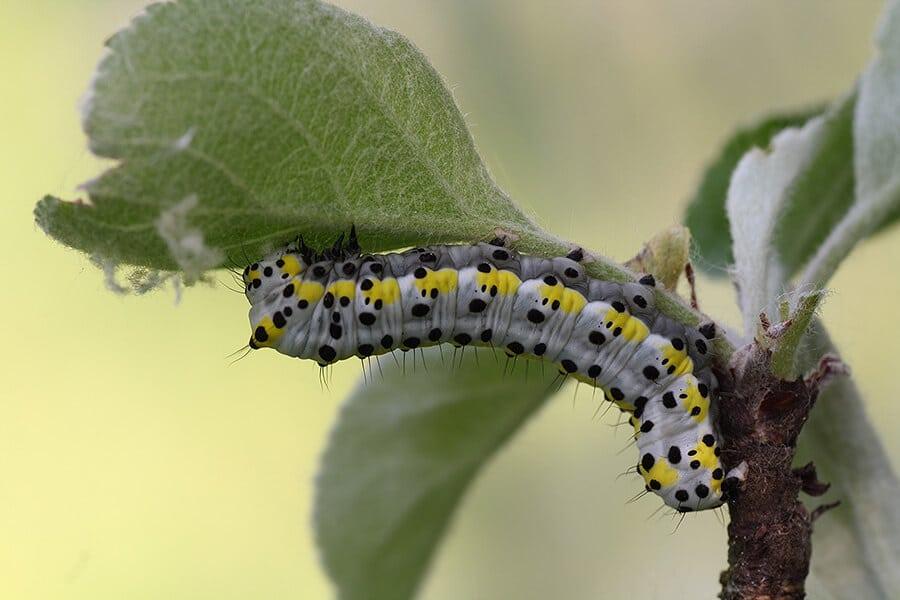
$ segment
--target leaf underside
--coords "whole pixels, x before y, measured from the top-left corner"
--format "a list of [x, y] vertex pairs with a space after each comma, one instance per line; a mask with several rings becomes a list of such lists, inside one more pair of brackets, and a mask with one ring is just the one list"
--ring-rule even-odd
[[757, 123], [738, 131], [728, 141], [715, 159], [706, 169], [697, 191], [688, 204], [683, 222], [691, 231], [696, 249], [701, 258], [696, 263], [712, 275], [727, 275], [727, 267], [733, 263], [732, 244], [725, 207], [725, 202], [731, 175], [743, 155], [753, 147], [766, 148], [777, 133], [785, 128], [801, 125], [809, 119], [822, 112], [823, 107], [814, 107], [809, 109], [766, 117]]
[[368, 250], [375, 251], [412, 245], [490, 238], [497, 227], [513, 231], [531, 231], [531, 223], [496, 186], [478, 156], [463, 119], [444, 83], [422, 54], [403, 37], [336, 8], [309, 0], [185, 0], [152, 6], [128, 28], [108, 40], [109, 53], [100, 64], [85, 109], [84, 126], [95, 154], [119, 160], [119, 164], [87, 184], [88, 202], [74, 203], [47, 196], [36, 206], [36, 220], [45, 231], [67, 245], [119, 263], [170, 270], [179, 269], [157, 227], [160, 214], [193, 195], [197, 204], [188, 215], [189, 225], [201, 233], [206, 244], [239, 263], [248, 262], [302, 234], [310, 244], [323, 247], [357, 222]]

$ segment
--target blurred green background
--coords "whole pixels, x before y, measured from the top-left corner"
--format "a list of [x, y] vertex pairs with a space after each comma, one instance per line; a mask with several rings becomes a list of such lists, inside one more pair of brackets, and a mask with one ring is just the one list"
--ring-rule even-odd
[[[330, 391], [320, 391], [316, 366], [261, 352], [231, 366], [226, 356], [247, 340], [246, 301], [225, 289], [193, 288], [176, 308], [171, 290], [144, 297], [118, 297], [105, 290], [101, 274], [81, 255], [51, 242], [32, 224], [31, 207], [46, 192], [77, 198], [77, 186], [105, 166], [86, 151], [77, 106], [108, 36], [127, 23], [144, 2], [117, 0], [0, 2], [0, 195], [4, 204], [0, 240], [9, 273], [0, 302], [4, 312], [0, 412], [0, 598], [192, 598], [328, 598], [331, 586], [319, 568], [309, 522], [315, 466], [339, 404], [360, 375], [357, 364], [339, 365]], [[880, 1], [641, 2], [418, 2], [346, 0], [338, 3], [411, 37], [452, 86], [482, 153], [502, 185], [550, 230], [624, 261], [651, 235], [677, 221], [707, 162], [734, 127], [772, 109], [793, 108], [832, 98], [848, 89], [870, 55]], [[468, 496], [423, 588], [423, 598], [712, 598], [724, 559], [725, 529], [713, 513], [689, 516], [674, 534], [675, 520], [651, 515], [659, 504], [652, 498], [625, 504], [641, 487], [632, 478], [615, 478], [635, 459], [612, 415], [594, 420], [595, 404], [584, 387], [576, 400], [568, 387], [488, 466]], [[895, 308], [900, 229], [860, 247], [838, 276], [822, 313], [862, 386], [873, 419], [896, 463], [900, 463], [900, 419], [893, 378], [900, 349]], [[700, 279], [701, 306], [714, 316], [738, 322], [728, 280]]]

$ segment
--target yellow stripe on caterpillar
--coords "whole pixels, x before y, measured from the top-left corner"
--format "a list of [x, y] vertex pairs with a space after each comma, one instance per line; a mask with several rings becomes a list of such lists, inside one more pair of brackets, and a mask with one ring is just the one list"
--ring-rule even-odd
[[295, 276], [303, 272], [303, 266], [296, 256], [292, 254], [286, 254], [280, 259], [283, 261], [283, 265], [281, 269], [283, 273], [287, 273], [291, 276]]
[[426, 268], [422, 268], [426, 273], [424, 277], [417, 277], [415, 280], [416, 287], [420, 292], [426, 290], [437, 289], [441, 294], [445, 294], [457, 288], [458, 282], [458, 271], [451, 268], [446, 268], [435, 271]]
[[618, 311], [614, 308], [610, 308], [605, 315], [604, 320], [611, 331], [620, 330], [620, 336], [625, 340], [632, 343], [639, 343], [646, 339], [650, 333], [649, 328], [639, 319], [634, 317], [628, 313]]
[[345, 280], [337, 280], [328, 287], [327, 291], [331, 293], [336, 299], [347, 298], [351, 300], [355, 297], [356, 287], [355, 281], [351, 280]]
[[587, 299], [581, 294], [575, 290], [559, 285], [552, 285], [542, 284], [539, 288], [541, 298], [546, 300], [551, 303], [558, 302], [559, 309], [568, 314], [579, 314], [587, 303]]
[[283, 328], [276, 327], [271, 316], [264, 316], [256, 325], [253, 338], [259, 347], [274, 347], [284, 332]]
[[476, 282], [479, 287], [489, 289], [493, 287], [497, 287], [497, 293], [506, 296], [515, 294], [522, 282], [513, 272], [506, 270], [499, 270], [492, 266], [490, 272], [486, 273], [479, 271], [476, 277]]
[[680, 376], [692, 373], [693, 369], [693, 362], [684, 349], [683, 344], [681, 350], [676, 349], [671, 343], [659, 348], [663, 357], [662, 365], [666, 368], [669, 375]]
[[386, 278], [382, 280], [372, 279], [366, 279], [364, 284], [360, 285], [361, 294], [367, 305], [380, 300], [383, 305], [392, 305], [400, 299], [401, 295], [401, 290], [397, 279], [393, 278]]
[[323, 285], [317, 282], [309, 281], [303, 281], [295, 277], [292, 281], [294, 288], [293, 296], [305, 301], [310, 304], [314, 304], [320, 300], [324, 294], [325, 290]]
[[639, 473], [643, 476], [645, 483], [650, 489], [657, 490], [670, 487], [676, 483], [679, 479], [678, 471], [670, 465], [666, 458], [662, 457], [654, 457], [648, 453], [642, 457], [641, 462], [638, 466]]
[[703, 391], [707, 391], [704, 384], [700, 383], [692, 376], [686, 376], [685, 381], [684, 392], [682, 393], [681, 404], [686, 412], [688, 412], [693, 420], [699, 423], [705, 421], [708, 415], [710, 403], [708, 393], [704, 395]]

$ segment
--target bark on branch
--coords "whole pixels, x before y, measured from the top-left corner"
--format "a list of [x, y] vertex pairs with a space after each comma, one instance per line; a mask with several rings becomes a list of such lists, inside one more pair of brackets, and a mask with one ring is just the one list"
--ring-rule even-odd
[[782, 381], [771, 373], [771, 352], [754, 343], [736, 352], [731, 359], [729, 390], [721, 395], [719, 425], [728, 444], [723, 453], [723, 461], [729, 469], [745, 461], [748, 468], [746, 478], [739, 489], [729, 490], [728, 567], [720, 576], [722, 600], [797, 600], [805, 597], [805, 582], [810, 566], [812, 522], [821, 512], [810, 513], [799, 500], [800, 491], [820, 496], [828, 487], [817, 480], [812, 463], [796, 470], [792, 466], [798, 436], [809, 415], [822, 384], [833, 373], [839, 371], [839, 361], [830, 357], [824, 358], [817, 373], [805, 380]]

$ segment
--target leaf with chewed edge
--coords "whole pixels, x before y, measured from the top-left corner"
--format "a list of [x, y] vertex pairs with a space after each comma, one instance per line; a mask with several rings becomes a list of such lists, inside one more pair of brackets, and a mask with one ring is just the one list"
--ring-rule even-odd
[[357, 222], [370, 251], [431, 243], [491, 238], [496, 227], [519, 235], [539, 231], [494, 182], [477, 153], [467, 127], [447, 87], [425, 57], [404, 37], [335, 7], [312, 0], [183, 0], [152, 5], [129, 26], [108, 40], [109, 51], [98, 68], [84, 107], [84, 127], [94, 154], [119, 160], [118, 165], [86, 184], [88, 202], [67, 202], [46, 196], [35, 208], [36, 221], [46, 232], [63, 243], [109, 261], [159, 269], [185, 269], [180, 252], [175, 252], [158, 224], [167, 211], [192, 199], [182, 227], [208, 247], [190, 247], [204, 256], [256, 257], [303, 234], [311, 245], [324, 247]]
[[[497, 363], [488, 351], [482, 350], [478, 365], [470, 356], [460, 368], [442, 368], [439, 350], [426, 351], [428, 371], [420, 364], [416, 372], [412, 372], [412, 351], [406, 356], [408, 371], [382, 357], [383, 379], [373, 366], [369, 383], [361, 385], [345, 403], [320, 464], [315, 503], [315, 526], [323, 563], [338, 588], [340, 598], [376, 600], [409, 598], [418, 587], [458, 503], [475, 476], [503, 444], [531, 417], [557, 388], [553, 379], [505, 374], [503, 353]], [[457, 354], [443, 350], [449, 364]]]

